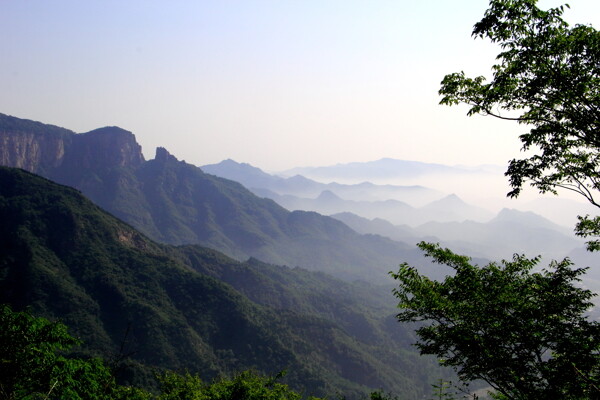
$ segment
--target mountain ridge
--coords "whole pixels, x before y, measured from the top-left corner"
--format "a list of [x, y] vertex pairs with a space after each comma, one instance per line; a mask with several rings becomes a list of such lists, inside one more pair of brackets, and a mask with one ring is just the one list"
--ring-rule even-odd
[[[160, 147], [154, 160], [144, 160], [140, 147], [132, 133], [119, 128], [108, 127], [82, 134], [60, 131], [63, 148], [61, 163], [40, 163], [32, 170], [60, 183], [75, 187], [103, 208], [132, 225], [153, 239], [170, 244], [199, 244], [219, 250], [240, 260], [255, 257], [268, 262], [325, 271], [347, 279], [378, 279], [382, 282], [389, 281], [387, 274], [391, 267], [402, 261], [422, 260], [421, 253], [414, 247], [387, 239], [359, 235], [337, 220], [308, 212], [289, 212], [271, 200], [259, 198], [236, 182], [204, 173], [201, 169], [176, 158]], [[0, 129], [6, 138], [12, 135], [15, 144], [31, 122], [3, 115], [0, 119]], [[35, 124], [37, 141], [44, 141], [43, 124]], [[51, 136], [56, 135], [51, 127]]]
[[393, 198], [415, 204], [426, 203], [440, 197], [440, 193], [432, 189], [419, 185], [408, 185], [404, 186], [394, 185], [377, 185], [367, 181], [348, 185], [334, 182], [326, 183], [321, 183], [297, 174], [290, 177], [285, 177], [269, 174], [247, 163], [241, 163], [228, 159], [216, 164], [204, 165], [200, 167], [205, 172], [225, 178], [237, 181], [259, 195], [265, 190], [282, 195], [292, 195], [302, 197], [316, 197], [325, 190], [329, 190], [337, 195], [349, 200], [368, 200], [373, 201]]
[[300, 167], [280, 172], [280, 175], [285, 176], [300, 174], [312, 179], [327, 181], [340, 181], [340, 178], [352, 177], [353, 181], [361, 180], [374, 182], [411, 177], [411, 178], [434, 174], [440, 175], [457, 173], [470, 175], [482, 173], [497, 172], [502, 168], [498, 166], [486, 165], [471, 167], [467, 167], [458, 165], [454, 166], [449, 166], [441, 164], [389, 158], [383, 158], [378, 160], [363, 162], [340, 163], [335, 165], [314, 167]]

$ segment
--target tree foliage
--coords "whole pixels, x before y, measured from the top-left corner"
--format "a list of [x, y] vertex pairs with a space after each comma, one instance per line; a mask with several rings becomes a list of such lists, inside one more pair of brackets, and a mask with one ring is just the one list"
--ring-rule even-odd
[[[168, 371], [157, 375], [160, 386], [160, 392], [155, 394], [136, 388], [117, 385], [111, 371], [101, 359], [85, 359], [67, 356], [62, 353], [80, 342], [68, 334], [66, 325], [58, 322], [51, 322], [44, 318], [35, 317], [26, 312], [14, 312], [8, 305], [1, 305], [0, 310], [0, 399], [67, 399], [166, 400], [299, 400], [304, 397], [277, 380], [284, 374], [271, 377], [261, 375], [252, 371], [245, 371], [231, 378], [218, 379], [209, 384], [204, 383], [198, 375], [176, 373]], [[313, 396], [307, 400], [319, 400]]]
[[8, 305], [1, 305], [0, 310], [0, 398], [7, 399], [137, 399], [147, 398], [144, 392], [133, 388], [118, 386], [109, 368], [99, 359], [87, 359], [68, 357], [64, 353], [73, 346], [80, 344], [78, 340], [69, 335], [66, 326], [57, 322], [51, 322], [43, 318], [37, 318], [26, 312], [14, 312]]
[[[565, 6], [543, 10], [536, 6], [537, 0], [492, 0], [482, 20], [474, 26], [473, 37], [488, 39], [502, 48], [492, 69], [492, 79], [488, 81], [484, 76], [472, 78], [465, 76], [464, 72], [449, 74], [443, 79], [439, 93], [443, 96], [440, 104], [452, 105], [462, 103], [470, 106], [469, 115], [479, 114], [517, 121], [531, 129], [520, 136], [523, 150], [533, 150], [535, 154], [527, 158], [511, 160], [506, 174], [512, 187], [509, 196], [518, 197], [526, 181], [543, 193], [555, 193], [560, 187], [583, 195], [592, 204], [600, 208], [598, 193], [600, 186], [600, 33], [590, 26], [578, 25], [571, 27], [562, 19]], [[597, 218], [581, 217], [575, 232], [584, 237], [600, 237], [600, 222]], [[600, 242], [595, 239], [587, 243], [590, 250], [600, 249]]]
[[[182, 375], [171, 372], [167, 372], [159, 377], [161, 385], [161, 394], [158, 400], [177, 400], [182, 399], [199, 400], [299, 400], [303, 398], [300, 394], [292, 390], [286, 385], [277, 381], [284, 375], [280, 374], [273, 377], [260, 375], [250, 370], [247, 370], [229, 379], [225, 378], [219, 379], [209, 384], [205, 384], [198, 376], [187, 373]], [[307, 400], [319, 400], [313, 396]]]
[[403, 264], [398, 273], [391, 274], [399, 283], [399, 287], [393, 291], [399, 300], [398, 306], [401, 310], [397, 317], [400, 321], [425, 322], [417, 331], [420, 341], [416, 344], [422, 354], [432, 354], [441, 358], [441, 364], [456, 369], [461, 380], [466, 382], [479, 379], [486, 381], [499, 393], [511, 399], [584, 399], [600, 395], [600, 324], [588, 320], [583, 314], [591, 305], [592, 293], [575, 285], [585, 269], [572, 269], [570, 261], [554, 262], [540, 272], [531, 272], [539, 260], [515, 255], [512, 261], [489, 264], [483, 267], [472, 265], [468, 257], [455, 254], [437, 245], [422, 242], [418, 246], [435, 262], [447, 265], [455, 271], [454, 276], [447, 276], [443, 282], [428, 279], [408, 264]]

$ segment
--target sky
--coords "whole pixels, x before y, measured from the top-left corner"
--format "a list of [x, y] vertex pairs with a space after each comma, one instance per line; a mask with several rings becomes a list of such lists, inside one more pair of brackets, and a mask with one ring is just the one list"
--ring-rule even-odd
[[[488, 2], [483, 0], [342, 0], [301, 0], [130, 1], [0, 0], [0, 113], [65, 127], [79, 133], [105, 126], [119, 126], [134, 133], [147, 159], [153, 159], [156, 146], [166, 147], [176, 157], [199, 166], [231, 158], [273, 172], [296, 167], [376, 160], [385, 157], [453, 165], [504, 164], [519, 154], [518, 136], [525, 128], [509, 122], [480, 117], [466, 118], [467, 108], [439, 106], [438, 85], [445, 74], [463, 70], [470, 75], [487, 75], [498, 49], [486, 41], [471, 39], [472, 26], [482, 17]], [[565, 18], [570, 22], [600, 26], [600, 0], [571, 0]], [[559, 5], [559, 0], [539, 1], [541, 8]]]

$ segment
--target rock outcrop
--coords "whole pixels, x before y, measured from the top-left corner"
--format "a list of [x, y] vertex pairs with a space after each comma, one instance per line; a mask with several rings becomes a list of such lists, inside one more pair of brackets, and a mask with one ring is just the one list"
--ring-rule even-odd
[[73, 140], [73, 147], [69, 153], [68, 160], [65, 162], [77, 168], [90, 168], [137, 167], [145, 161], [143, 156], [141, 147], [136, 141], [134, 134], [118, 127], [104, 127], [82, 134], [74, 135]]
[[0, 114], [0, 165], [19, 168], [38, 174], [54, 176], [61, 170], [94, 168], [137, 167], [145, 161], [142, 152], [141, 146], [137, 143], [134, 135], [130, 132], [117, 127], [104, 127], [82, 134], [78, 134], [66, 129], [33, 121], [25, 120], [6, 115]]
[[66, 129], [33, 121], [20, 119], [0, 113], [0, 165], [21, 168], [31, 172], [42, 174], [61, 166], [66, 152], [66, 148], [70, 145], [74, 132]]

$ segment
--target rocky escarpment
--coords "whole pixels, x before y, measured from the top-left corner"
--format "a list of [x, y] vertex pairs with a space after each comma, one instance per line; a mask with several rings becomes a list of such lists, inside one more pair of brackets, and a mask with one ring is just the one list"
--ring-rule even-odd
[[129, 167], [137, 167], [144, 162], [141, 146], [137, 143], [134, 135], [130, 132], [117, 127], [105, 127], [81, 134], [76, 134], [72, 131], [62, 128], [33, 121], [25, 120], [6, 115], [0, 113], [0, 165], [19, 168], [39, 174], [52, 176], [63, 175], [62, 171], [68, 171], [74, 169]]
[[66, 148], [70, 146], [74, 132], [66, 129], [33, 121], [20, 119], [0, 113], [0, 165], [21, 168], [34, 173], [43, 174], [61, 166], [66, 152]]
[[65, 166], [77, 168], [102, 168], [125, 167], [137, 167], [145, 161], [142, 152], [142, 147], [137, 143], [134, 134], [118, 127], [104, 127], [82, 134], [78, 134], [73, 137], [73, 147], [69, 152], [68, 157], [65, 161]]

